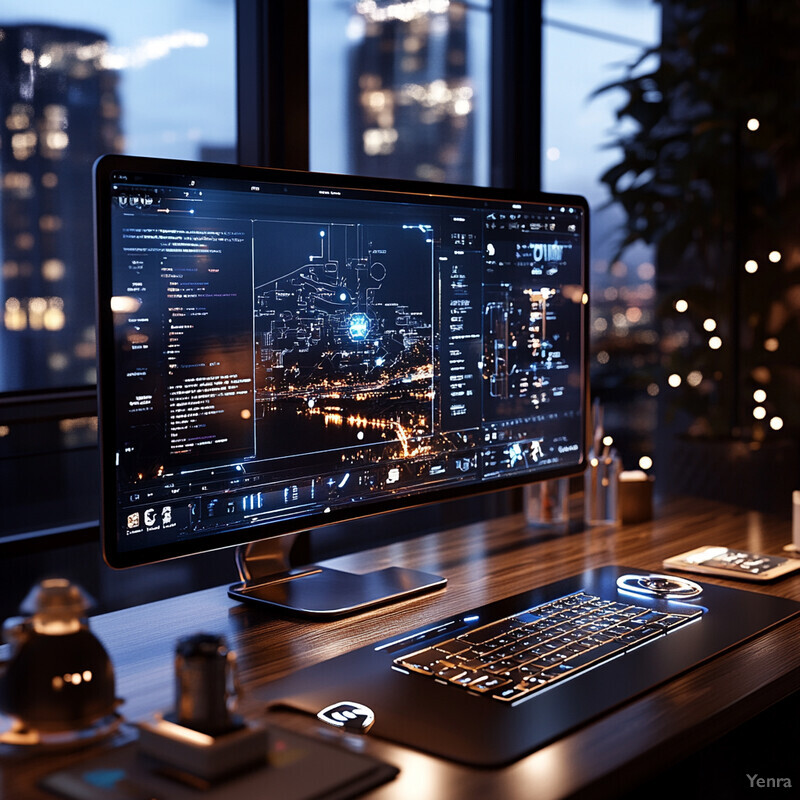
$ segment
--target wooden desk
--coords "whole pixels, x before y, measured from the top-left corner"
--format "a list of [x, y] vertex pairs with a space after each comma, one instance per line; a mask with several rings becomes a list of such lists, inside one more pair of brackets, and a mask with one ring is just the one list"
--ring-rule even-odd
[[[224, 586], [96, 617], [90, 623], [113, 658], [124, 715], [132, 721], [173, 706], [173, 648], [178, 638], [201, 630], [225, 635], [238, 654], [244, 692], [303, 667], [467, 609], [604, 564], [616, 564], [658, 571], [664, 557], [707, 543], [777, 554], [790, 538], [790, 521], [704, 501], [678, 500], [659, 510], [655, 521], [622, 527], [595, 527], [572, 534], [549, 537], [526, 527], [521, 515], [450, 530], [329, 562], [357, 573], [396, 563], [447, 576], [447, 590], [349, 619], [323, 623], [289, 621], [229, 600]], [[614, 797], [737, 726], [800, 688], [800, 616], [678, 677], [503, 770], [473, 770], [367, 736], [363, 741], [366, 751], [400, 768], [399, 777], [369, 795], [383, 800], [436, 798], [558, 798], [575, 794]], [[2, 767], [2, 797], [47, 798], [31, 787], [36, 776], [55, 767], [53, 758], [36, 758]], [[800, 600], [800, 576], [789, 576], [772, 585], [736, 584], [745, 588]], [[273, 718], [281, 724], [311, 733], [317, 730], [317, 721], [283, 713]], [[254, 700], [245, 698], [245, 711], [259, 713]], [[758, 765], [742, 764], [742, 782], [746, 768], [757, 769]]]

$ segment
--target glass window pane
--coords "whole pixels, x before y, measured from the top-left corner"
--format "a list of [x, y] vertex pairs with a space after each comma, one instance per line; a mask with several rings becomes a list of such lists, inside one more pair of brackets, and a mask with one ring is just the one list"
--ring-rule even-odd
[[123, 151], [139, 155], [235, 161], [236, 133], [235, 48], [235, 0], [143, 0], [128, 4], [91, 0], [38, 0], [4, 0], [0, 14], [0, 310], [0, 391], [25, 391], [94, 383], [94, 314], [91, 164], [101, 153]]
[[658, 360], [654, 257], [651, 248], [641, 245], [629, 247], [616, 259], [624, 212], [618, 205], [609, 205], [609, 191], [600, 179], [606, 170], [621, 160], [622, 151], [607, 144], [622, 132], [615, 114], [626, 98], [618, 89], [594, 95], [598, 89], [624, 77], [626, 66], [639, 58], [645, 49], [660, 43], [660, 6], [650, 0], [543, 0], [543, 64], [542, 181], [544, 190], [574, 192], [586, 196], [592, 209], [591, 321], [592, 345], [591, 379], [593, 392], [606, 404], [605, 426], [615, 435], [626, 468], [636, 468], [639, 457], [652, 454], [658, 388], [652, 378]]
[[490, 0], [480, 2], [376, 0], [341, 2], [337, 0], [310, 0], [310, 162], [313, 170], [487, 185], [489, 178], [489, 64]]

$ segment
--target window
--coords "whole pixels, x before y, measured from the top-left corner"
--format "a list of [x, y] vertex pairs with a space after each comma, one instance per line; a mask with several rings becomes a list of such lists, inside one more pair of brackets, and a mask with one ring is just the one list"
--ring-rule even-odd
[[84, 0], [74, 2], [5, 0], [0, 11], [0, 461], [3, 515], [0, 537], [88, 524], [97, 519], [98, 483], [94, 406], [95, 358], [91, 164], [103, 152], [124, 151], [141, 155], [229, 161], [236, 160], [235, 0], [143, 0], [133, 5]]
[[31, 4], [22, 0], [6, 0], [0, 13], [0, 339], [0, 392], [23, 391], [94, 384], [95, 349], [91, 191], [91, 164], [101, 153], [119, 151], [142, 155], [235, 161], [236, 131], [235, 34], [234, 0], [146, 0], [131, 5], [84, 0], [66, 4], [52, 0]]
[[574, 192], [586, 196], [592, 208], [592, 391], [606, 405], [606, 428], [615, 435], [627, 468], [635, 468], [640, 457], [653, 455], [657, 386], [652, 377], [658, 360], [655, 269], [651, 249], [640, 244], [617, 255], [624, 210], [609, 203], [609, 190], [600, 180], [603, 173], [620, 159], [620, 151], [606, 146], [616, 125], [616, 113], [625, 96], [617, 90], [595, 94], [600, 88], [623, 78], [626, 65], [634, 63], [646, 49], [660, 42], [660, 5], [648, 0], [544, 0], [543, 7], [542, 189]]

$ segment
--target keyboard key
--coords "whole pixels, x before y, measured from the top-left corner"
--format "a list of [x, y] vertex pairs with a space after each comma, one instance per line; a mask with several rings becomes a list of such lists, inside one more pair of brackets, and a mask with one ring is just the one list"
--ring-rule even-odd
[[454, 675], [447, 678], [448, 681], [457, 685], [464, 686], [468, 686], [472, 683], [480, 679], [474, 673], [464, 672], [460, 675]]
[[562, 666], [566, 666], [571, 669], [580, 667], [584, 667], [618, 653], [624, 652], [626, 645], [618, 640], [614, 640], [576, 655], [564, 662]]
[[466, 670], [448, 665], [435, 670], [433, 674], [437, 677], [449, 681], [454, 678], [460, 677], [466, 673]]
[[512, 685], [511, 686], [507, 686], [492, 694], [492, 697], [505, 702], [511, 702], [531, 692], [525, 689], [520, 690], [516, 686]]
[[494, 692], [511, 683], [508, 679], [498, 676], [490, 676], [483, 680], [469, 686], [470, 690], [482, 693]]
[[531, 678], [539, 678], [544, 670], [542, 666], [531, 663], [532, 664], [522, 665], [509, 671], [506, 675], [511, 680], [516, 683], [518, 683]]
[[483, 644], [519, 626], [512, 620], [502, 620], [456, 637], [461, 641], [470, 644]]
[[539, 658], [536, 663], [544, 665], [549, 667], [550, 666], [558, 664], [565, 660], [569, 654], [558, 652], [546, 655]]
[[467, 659], [459, 663], [458, 666], [470, 671], [484, 670], [491, 662], [487, 661], [487, 657], [478, 657], [480, 658]]
[[625, 635], [620, 637], [620, 641], [626, 644], [631, 645], [643, 642], [655, 637], [663, 635], [664, 629], [660, 626], [643, 626]]
[[577, 666], [566, 663], [562, 663], [548, 668], [541, 676], [546, 680], [553, 680], [562, 677], [578, 668]]
[[436, 649], [447, 654], [456, 655], [466, 651], [470, 648], [468, 644], [457, 639], [453, 639], [436, 645]]
[[399, 660], [401, 665], [415, 671], [430, 674], [434, 665], [446, 658], [447, 653], [434, 648], [430, 648], [411, 655], [403, 657]]
[[637, 622], [643, 622], [647, 624], [657, 623], [667, 618], [668, 614], [652, 611], [650, 611], [635, 618]]
[[695, 619], [702, 614], [702, 610], [696, 615], [687, 616], [681, 615], [669, 615], [659, 623], [666, 629], [670, 629], [686, 623]]
[[516, 616], [515, 618], [520, 625], [525, 625], [534, 624], [541, 620], [541, 616], [533, 611], [526, 611]]

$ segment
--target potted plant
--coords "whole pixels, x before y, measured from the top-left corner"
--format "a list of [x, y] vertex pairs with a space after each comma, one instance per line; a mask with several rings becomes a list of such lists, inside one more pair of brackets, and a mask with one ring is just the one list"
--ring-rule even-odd
[[622, 89], [627, 99], [616, 113], [620, 124], [610, 145], [619, 148], [622, 157], [601, 178], [626, 213], [619, 251], [640, 240], [655, 247], [661, 322], [660, 341], [663, 427], [679, 435], [671, 446], [672, 489], [718, 496], [760, 507], [789, 506], [791, 489], [797, 488], [798, 461], [795, 440], [800, 429], [800, 281], [800, 142], [800, 4], [736, 0], [662, 0], [662, 43], [643, 52], [621, 80], [597, 90]]

